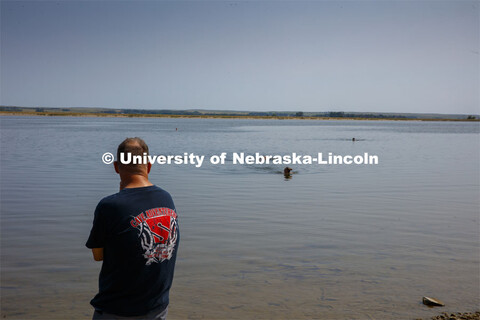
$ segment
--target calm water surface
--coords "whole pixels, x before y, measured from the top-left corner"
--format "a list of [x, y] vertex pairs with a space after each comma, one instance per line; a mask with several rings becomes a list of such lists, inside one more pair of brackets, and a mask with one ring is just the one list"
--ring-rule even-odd
[[[100, 263], [94, 262], [90, 252], [84, 245], [91, 227], [94, 207], [101, 198], [117, 191], [119, 180], [112, 167], [100, 162], [103, 152], [115, 152], [117, 145], [127, 136], [140, 136], [146, 140], [153, 154], [180, 154], [193, 152], [207, 157], [224, 152], [279, 154], [297, 153], [315, 155], [319, 152], [352, 155], [367, 153], [378, 155], [379, 165], [294, 165], [293, 179], [284, 179], [281, 165], [234, 165], [230, 156], [225, 165], [204, 164], [201, 168], [185, 165], [157, 165], [152, 168], [151, 181], [171, 192], [178, 210], [182, 235], [168, 319], [411, 319], [435, 315], [441, 312], [474, 311], [480, 303], [479, 257], [480, 127], [478, 123], [436, 122], [257, 120], [33, 117], [5, 117], [0, 117], [1, 276], [1, 317], [8, 319], [88, 319], [93, 312], [88, 302], [96, 292]], [[443, 309], [430, 309], [420, 304], [423, 295], [435, 297], [447, 303]]]

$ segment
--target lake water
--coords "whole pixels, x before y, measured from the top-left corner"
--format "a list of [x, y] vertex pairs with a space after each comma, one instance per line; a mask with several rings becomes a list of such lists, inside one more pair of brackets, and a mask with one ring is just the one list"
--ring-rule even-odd
[[[480, 303], [479, 256], [480, 124], [461, 122], [261, 120], [40, 117], [20, 117], [2, 116], [0, 120], [1, 147], [0, 151], [1, 243], [1, 317], [8, 319], [88, 319], [94, 311], [88, 303], [96, 292], [100, 263], [93, 261], [90, 251], [84, 246], [91, 227], [94, 208], [101, 197], [117, 192], [119, 180], [112, 167], [101, 162], [102, 153], [115, 151], [118, 144], [128, 136], [140, 136], [148, 143], [152, 154], [172, 154], [195, 153], [208, 157], [225, 152], [229, 155], [224, 165], [204, 164], [200, 169], [190, 165], [156, 165], [152, 168], [151, 181], [169, 191], [176, 202], [182, 234], [168, 319], [411, 319], [435, 315], [441, 312], [475, 311]], [[378, 165], [289, 165], [295, 171], [291, 179], [284, 179], [282, 165], [241, 165], [232, 163], [232, 152], [284, 155], [293, 153], [312, 155], [331, 152], [340, 155], [373, 154], [379, 157]], [[429, 309], [421, 303], [422, 296], [435, 297], [447, 303], [445, 308]]]

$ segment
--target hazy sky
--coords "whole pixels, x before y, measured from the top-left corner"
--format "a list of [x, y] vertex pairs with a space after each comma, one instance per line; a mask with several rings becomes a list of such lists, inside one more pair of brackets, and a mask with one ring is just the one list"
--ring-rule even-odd
[[218, 1], [167, 2], [161, 1], [65, 1], [1, 1], [1, 104], [24, 106], [178, 109], [196, 108], [229, 110], [356, 111], [393, 112], [479, 113], [479, 1], [291, 1], [234, 2]]

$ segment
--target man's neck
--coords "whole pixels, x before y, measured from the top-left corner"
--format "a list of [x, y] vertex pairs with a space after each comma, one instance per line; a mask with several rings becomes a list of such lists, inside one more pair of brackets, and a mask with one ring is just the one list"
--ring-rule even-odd
[[148, 180], [148, 178], [142, 175], [130, 175], [127, 177], [122, 177], [122, 179], [120, 183], [120, 190], [122, 190], [126, 188], [137, 188], [150, 186], [154, 185]]

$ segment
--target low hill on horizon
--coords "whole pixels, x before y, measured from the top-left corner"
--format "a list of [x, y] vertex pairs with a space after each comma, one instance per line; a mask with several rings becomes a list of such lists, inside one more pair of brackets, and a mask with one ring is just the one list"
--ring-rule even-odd
[[296, 117], [300, 118], [305, 117], [349, 118], [386, 119], [436, 119], [440, 120], [451, 119], [456, 120], [467, 119], [471, 120], [480, 118], [480, 114], [452, 114], [430, 113], [411, 113], [371, 112], [355, 112], [333, 111], [312, 112], [292, 111], [243, 111], [221, 110], [195, 109], [176, 110], [172, 109], [141, 109], [109, 108], [75, 107], [55, 108], [45, 107], [0, 106], [0, 111], [7, 112], [13, 112], [33, 114], [53, 113], [61, 115], [67, 115], [71, 113], [77, 114], [82, 113], [96, 115], [94, 114], [129, 115], [160, 115], [193, 116], [223, 116], [252, 117]]

